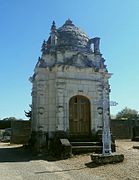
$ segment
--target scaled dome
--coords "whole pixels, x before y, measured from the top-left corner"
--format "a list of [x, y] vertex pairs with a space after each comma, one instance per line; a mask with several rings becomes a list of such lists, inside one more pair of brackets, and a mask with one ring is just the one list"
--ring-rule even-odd
[[[67, 50], [83, 52], [87, 52], [91, 53], [100, 54], [99, 45], [100, 38], [97, 37], [89, 39], [89, 37], [77, 27], [74, 25], [70, 19], [68, 19], [64, 24], [63, 26], [57, 29], [54, 20], [51, 28], [51, 32], [49, 37], [47, 41], [44, 40], [43, 44], [42, 45], [42, 49], [41, 49], [43, 53], [44, 54], [48, 53], [52, 51], [63, 51]], [[93, 48], [92, 50], [91, 44], [93, 44]]]
[[87, 50], [88, 49], [88, 45], [89, 39], [86, 34], [79, 29], [79, 28], [74, 25], [70, 19], [68, 19], [63, 26], [58, 29], [57, 32], [58, 40], [57, 38], [57, 43], [58, 49], [63, 47], [65, 50], [65, 48], [68, 49], [78, 49], [76, 50], [80, 49], [85, 50], [85, 49]]

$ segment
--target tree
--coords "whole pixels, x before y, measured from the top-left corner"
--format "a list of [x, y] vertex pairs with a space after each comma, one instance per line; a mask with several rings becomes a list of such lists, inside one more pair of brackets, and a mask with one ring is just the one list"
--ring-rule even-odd
[[31, 109], [31, 110], [25, 111], [23, 112], [25, 112], [25, 116], [29, 118], [30, 121], [32, 116], [32, 106], [33, 105], [29, 105], [29, 106]]
[[117, 113], [116, 118], [117, 119], [128, 119], [135, 120], [139, 118], [138, 110], [137, 112], [136, 110], [125, 107], [124, 109]]
[[19, 120], [14, 117], [7, 117], [9, 118], [4, 118], [1, 120], [0, 121], [0, 129], [11, 128], [11, 122], [14, 121]]

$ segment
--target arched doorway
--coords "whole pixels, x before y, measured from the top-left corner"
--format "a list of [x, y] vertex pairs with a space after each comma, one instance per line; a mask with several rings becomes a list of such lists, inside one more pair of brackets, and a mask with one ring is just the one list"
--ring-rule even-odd
[[83, 96], [77, 95], [72, 97], [69, 102], [69, 134], [71, 138], [80, 138], [89, 137], [90, 135], [91, 128], [90, 127], [90, 103], [89, 99]]

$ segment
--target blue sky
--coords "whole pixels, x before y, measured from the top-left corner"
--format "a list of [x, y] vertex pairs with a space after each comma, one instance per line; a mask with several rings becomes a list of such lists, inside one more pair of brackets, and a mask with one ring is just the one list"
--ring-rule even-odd
[[0, 119], [13, 116], [17, 118], [24, 118], [24, 110], [28, 110], [31, 103], [31, 84], [28, 80], [30, 76], [32, 76], [34, 68], [38, 58], [41, 54], [40, 50], [43, 40], [48, 38], [52, 21], [55, 20], [57, 27], [62, 26], [67, 19], [70, 18], [76, 26], [80, 27], [90, 38], [98, 35], [101, 39], [101, 52], [106, 60], [106, 62], [109, 72], [114, 73], [110, 81], [111, 89], [111, 100], [118, 101], [118, 106], [114, 107], [111, 107], [111, 114], [115, 114], [120, 111], [126, 106], [139, 111], [139, 74], [138, 76], [139, 68], [139, 0], [66, 0], [0, 0], [0, 81]]

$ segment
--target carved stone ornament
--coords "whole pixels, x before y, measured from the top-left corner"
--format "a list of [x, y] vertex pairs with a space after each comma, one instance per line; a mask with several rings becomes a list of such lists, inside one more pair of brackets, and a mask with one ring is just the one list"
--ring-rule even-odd
[[43, 114], [44, 112], [44, 107], [39, 107], [39, 114]]

